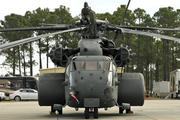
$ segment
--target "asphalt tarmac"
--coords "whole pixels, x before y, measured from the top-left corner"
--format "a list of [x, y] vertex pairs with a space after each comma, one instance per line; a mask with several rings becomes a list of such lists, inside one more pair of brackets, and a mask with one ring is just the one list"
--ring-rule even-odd
[[[139, 106], [135, 107], [131, 107], [131, 108], [134, 113], [132, 114], [128, 114], [124, 113], [122, 114], [118, 114], [119, 110], [118, 107], [109, 108], [106, 112], [104, 109], [99, 109], [99, 119], [102, 120], [153, 120], [180, 120], [180, 100], [145, 100], [144, 106], [140, 107]], [[74, 108], [66, 107], [63, 109], [63, 115], [58, 115], [60, 116], [54, 115], [49, 115], [50, 107], [41, 107], [39, 106], [37, 101], [27, 101], [17, 102], [13, 101], [15, 102], [0, 102], [0, 120], [64, 120], [68, 119], [69, 120], [80, 119], [84, 119], [84, 109], [80, 107], [79, 111], [75, 111], [75, 109]], [[90, 119], [93, 119], [93, 114], [90, 114]]]

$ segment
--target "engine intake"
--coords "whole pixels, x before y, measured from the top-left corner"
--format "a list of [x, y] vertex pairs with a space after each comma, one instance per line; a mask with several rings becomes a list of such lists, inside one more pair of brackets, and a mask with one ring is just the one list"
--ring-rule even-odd
[[80, 52], [80, 47], [76, 48], [68, 48], [66, 49], [61, 47], [61, 46], [57, 44], [51, 49], [50, 53], [47, 54], [48, 58], [49, 56], [51, 60], [55, 65], [63, 67], [66, 67], [67, 62], [69, 62], [70, 58], [69, 60], [69, 56], [76, 54]]
[[58, 66], [65, 67], [67, 62], [68, 62], [68, 58], [65, 53], [63, 48], [59, 45], [55, 45], [51, 50], [49, 54], [46, 55], [49, 57], [50, 57], [51, 61], [56, 65]]
[[132, 57], [135, 56], [135, 53], [132, 52], [131, 48], [128, 47], [128, 45], [122, 44], [121, 44], [119, 49], [118, 52], [117, 51], [115, 58], [114, 56], [117, 66], [120, 67], [121, 67], [127, 64], [131, 61]]

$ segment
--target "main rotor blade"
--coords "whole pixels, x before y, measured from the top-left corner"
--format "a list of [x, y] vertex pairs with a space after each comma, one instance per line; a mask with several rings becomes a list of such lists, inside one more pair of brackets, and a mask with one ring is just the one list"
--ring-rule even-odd
[[39, 25], [44, 26], [66, 26], [64, 25], [68, 26], [65, 24], [49, 24], [43, 23], [39, 23]]
[[123, 22], [128, 8], [129, 6], [129, 4], [131, 0], [129, 0], [124, 13], [123, 16], [122, 20], [121, 20], [120, 24], [121, 26]]
[[65, 30], [69, 29], [69, 26], [65, 25], [61, 25], [59, 26], [53, 26], [39, 27], [35, 27], [21, 28], [14, 28], [4, 29], [0, 29], [0, 32], [4, 32], [15, 31], [27, 31], [40, 30]]
[[[127, 10], [129, 6], [129, 4], [131, 0], [129, 0], [127, 5], [126, 8], [126, 9], [121, 20], [120, 25], [121, 26], [124, 20]], [[115, 37], [114, 35], [114, 39], [113, 42], [115, 42], [117, 38], [118, 34], [118, 32], [117, 30]]]
[[124, 28], [121, 28], [122, 32], [127, 33], [137, 34], [142, 35], [154, 37], [156, 37], [169, 40], [173, 41], [180, 42], [180, 39], [178, 38], [167, 36], [154, 33], [146, 32], [135, 30], [128, 29]]
[[160, 28], [150, 27], [146, 27], [132, 26], [121, 26], [121, 28], [124, 28], [136, 30], [158, 30], [171, 31], [180, 31], [180, 29], [164, 28]]
[[11, 48], [22, 44], [34, 41], [39, 39], [42, 38], [49, 36], [50, 36], [63, 33], [70, 32], [79, 31], [84, 30], [87, 28], [85, 27], [78, 27], [80, 28], [76, 28], [62, 31], [52, 33], [40, 35], [38, 36], [27, 38], [20, 40], [19, 40], [12, 42], [1, 45], [0, 46], [0, 51], [4, 50], [5, 49]]

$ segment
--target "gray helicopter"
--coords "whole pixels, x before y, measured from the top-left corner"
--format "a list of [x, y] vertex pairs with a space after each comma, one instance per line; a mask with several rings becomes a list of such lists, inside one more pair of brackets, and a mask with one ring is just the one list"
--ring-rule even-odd
[[[0, 29], [0, 32], [14, 31], [37, 30], [60, 30], [60, 31], [19, 40], [13, 42], [0, 45], [0, 50], [11, 48], [19, 45], [37, 40], [45, 37], [68, 32], [77, 32], [80, 34], [81, 38], [78, 44], [77, 48], [62, 48], [61, 45], [56, 44], [47, 55], [49, 56], [54, 64], [58, 66], [66, 68], [65, 73], [44, 73], [40, 74], [38, 86], [38, 101], [40, 106], [51, 106], [51, 113], [57, 111], [61, 114], [63, 114], [63, 110], [67, 105], [74, 108], [77, 110], [80, 108], [85, 108], [84, 114], [86, 119], [89, 119], [91, 111], [93, 112], [94, 118], [98, 119], [98, 109], [103, 108], [106, 110], [114, 106], [119, 106], [119, 114], [122, 114], [125, 109], [126, 113], [131, 112], [131, 106], [142, 106], [144, 103], [144, 92], [145, 94], [144, 78], [141, 73], [117, 73], [117, 67], [123, 67], [128, 64], [135, 55], [129, 47], [128, 45], [121, 44], [119, 48], [115, 48], [115, 44], [113, 41], [103, 37], [107, 31], [116, 31], [114, 42], [118, 34], [129, 33], [149, 36], [161, 38], [175, 41], [179, 42], [180, 39], [163, 35], [152, 33], [144, 32], [139, 30], [159, 30], [180, 31], [180, 30], [176, 29], [143, 27], [129, 26], [122, 26], [123, 21], [128, 7], [131, 0], [129, 0], [124, 14], [122, 19], [119, 25], [111, 25], [109, 22], [101, 20], [97, 20], [97, 37], [92, 39], [88, 30], [89, 26], [88, 22], [77, 21], [72, 25], [51, 25], [43, 27], [20, 28], [4, 29]], [[75, 55], [75, 54], [79, 54], [71, 58], [70, 56]]]

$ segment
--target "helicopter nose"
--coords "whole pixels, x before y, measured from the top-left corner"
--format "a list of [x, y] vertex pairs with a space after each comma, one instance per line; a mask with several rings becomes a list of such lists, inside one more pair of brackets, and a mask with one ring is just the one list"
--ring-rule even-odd
[[85, 87], [83, 87], [84, 89], [85, 94], [86, 92], [87, 97], [98, 97], [104, 94], [104, 90], [106, 87], [106, 85], [105, 84], [107, 75], [104, 73], [102, 72], [104, 71], [91, 71], [87, 72], [88, 71], [84, 72], [83, 76], [84, 74], [84, 77], [82, 83], [84, 84], [81, 84]]
[[92, 93], [97, 92], [98, 87], [97, 84], [98, 83], [92, 82], [87, 82], [86, 85], [86, 90], [88, 93]]

